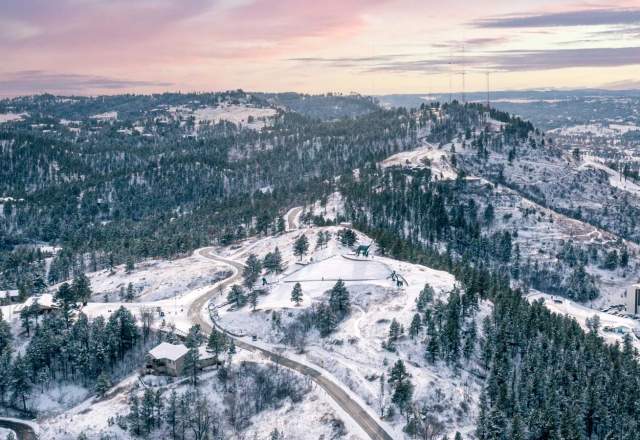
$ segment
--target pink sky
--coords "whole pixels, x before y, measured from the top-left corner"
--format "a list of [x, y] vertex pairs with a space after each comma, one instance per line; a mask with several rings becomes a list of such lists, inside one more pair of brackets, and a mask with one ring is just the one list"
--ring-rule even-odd
[[101, 0], [0, 0], [0, 49], [3, 61], [0, 66], [0, 95], [10, 95], [45, 92], [72, 94], [243, 89], [266, 91], [393, 93], [430, 93], [461, 89], [464, 69], [466, 90], [484, 90], [488, 71], [494, 89], [516, 89], [554, 87], [640, 86], [640, 6], [637, 1], [564, 2], [557, 0], [478, 0], [474, 2], [455, 0]]

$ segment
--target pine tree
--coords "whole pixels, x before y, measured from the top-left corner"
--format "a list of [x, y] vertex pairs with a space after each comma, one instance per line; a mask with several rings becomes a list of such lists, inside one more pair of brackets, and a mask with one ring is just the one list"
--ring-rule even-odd
[[619, 265], [621, 268], [625, 268], [628, 266], [629, 260], [629, 255], [628, 250], [626, 246], [624, 246], [620, 254], [620, 258]]
[[392, 386], [393, 390], [391, 401], [400, 409], [401, 413], [404, 413], [411, 402], [413, 393], [413, 386], [409, 380], [410, 376], [406, 369], [402, 360], [398, 360], [391, 369], [389, 373], [388, 383]]
[[246, 303], [246, 299], [245, 294], [241, 286], [236, 284], [231, 287], [231, 289], [227, 297], [227, 301], [233, 304], [236, 309], [240, 309]]
[[185, 345], [189, 348], [196, 348], [200, 346], [204, 341], [205, 337], [199, 324], [195, 324], [190, 327], [185, 341]]
[[263, 265], [265, 269], [268, 273], [274, 273], [278, 274], [283, 271], [281, 254], [278, 247], [276, 247], [274, 252], [270, 252], [266, 254], [264, 258]]
[[466, 360], [470, 359], [475, 349], [477, 334], [476, 324], [473, 320], [465, 332], [465, 336], [463, 350], [463, 355]]
[[419, 336], [420, 332], [422, 328], [422, 321], [419, 314], [417, 312], [413, 317], [410, 325], [409, 332], [410, 337], [413, 339]]
[[291, 294], [291, 301], [295, 303], [297, 307], [298, 306], [299, 306], [302, 301], [302, 290], [301, 285], [298, 281], [294, 286], [292, 291]]
[[130, 256], [127, 256], [125, 267], [125, 272], [128, 274], [134, 271], [135, 267], [133, 256], [129, 255]]
[[106, 393], [111, 387], [111, 382], [109, 376], [103, 371], [98, 377], [97, 382], [95, 388], [96, 394], [100, 397], [104, 396]]
[[142, 428], [142, 431], [147, 434], [151, 432], [155, 424], [155, 394], [151, 388], [146, 388], [144, 392], [141, 404], [140, 405], [140, 416]]
[[357, 239], [357, 237], [353, 230], [346, 228], [344, 228], [339, 231], [338, 232], [338, 239], [342, 245], [349, 247], [352, 247], [355, 243]]
[[255, 312], [257, 307], [258, 299], [258, 294], [257, 290], [254, 289], [250, 291], [248, 296], [252, 311]]
[[62, 312], [65, 322], [68, 328], [70, 319], [70, 315], [71, 311], [77, 307], [76, 303], [77, 299], [75, 292], [68, 283], [63, 283], [56, 292], [54, 296], [54, 300], [56, 304]]
[[186, 355], [183, 366], [183, 374], [188, 377], [190, 382], [192, 386], [196, 387], [198, 385], [199, 369], [199, 359], [200, 359], [198, 347], [190, 347]]
[[164, 406], [162, 395], [163, 391], [160, 387], [154, 392], [154, 401], [155, 413], [154, 417], [155, 423], [155, 427], [158, 428], [162, 425], [162, 418]]
[[135, 292], [133, 284], [130, 281], [127, 286], [126, 292], [125, 295], [125, 301], [130, 302], [132, 302], [135, 298]]
[[340, 278], [333, 287], [330, 292], [329, 304], [332, 311], [340, 318], [342, 318], [347, 315], [350, 309], [350, 302], [349, 293], [343, 281]]
[[243, 282], [244, 286], [251, 290], [257, 281], [260, 276], [262, 269], [262, 264], [255, 254], [250, 254], [245, 262], [245, 266], [243, 272]]
[[416, 304], [418, 311], [425, 312], [427, 309], [428, 304], [432, 301], [434, 296], [434, 292], [431, 286], [425, 283], [425, 287], [421, 291], [417, 299], [416, 300]]
[[135, 435], [141, 435], [142, 431], [142, 427], [140, 411], [140, 402], [136, 394], [134, 393], [130, 396], [129, 403], [129, 413], [127, 417], [128, 426], [130, 431]]
[[179, 412], [178, 397], [176, 391], [172, 390], [171, 394], [168, 401], [165, 412], [165, 419], [167, 423], [171, 433], [171, 440], [178, 440], [178, 410]]
[[26, 331], [28, 337], [29, 335], [30, 337], [31, 321], [32, 311], [31, 307], [23, 307], [20, 311], [20, 316], [21, 324], [22, 328]]
[[309, 247], [308, 239], [307, 239], [306, 235], [302, 234], [301, 236], [297, 238], [294, 244], [294, 255], [298, 257], [301, 260], [303, 256], [307, 254]]
[[81, 301], [84, 305], [88, 302], [91, 296], [92, 292], [89, 280], [85, 274], [81, 274], [73, 279], [72, 287], [76, 300]]
[[12, 397], [14, 401], [19, 401], [22, 405], [23, 411], [27, 411], [27, 399], [32, 388], [32, 383], [29, 377], [29, 365], [25, 358], [18, 354], [14, 362], [11, 374], [11, 385]]
[[321, 336], [325, 337], [332, 333], [336, 329], [337, 325], [337, 321], [332, 309], [324, 305], [321, 305], [317, 311], [317, 325]]
[[4, 406], [6, 399], [7, 394], [11, 387], [13, 378], [12, 377], [12, 372], [11, 355], [9, 349], [4, 349], [6, 350], [0, 352], [0, 406]]
[[394, 318], [393, 318], [389, 328], [388, 338], [387, 341], [386, 348], [391, 351], [395, 351], [395, 342], [397, 342], [401, 334], [401, 327], [398, 321]]
[[218, 358], [219, 354], [225, 350], [226, 343], [224, 335], [215, 329], [213, 329], [209, 337], [207, 345], [207, 350], [215, 355], [214, 356], [216, 367], [219, 361]]
[[439, 341], [440, 337], [433, 320], [429, 320], [427, 326], [427, 332], [428, 340], [425, 352], [425, 358], [431, 363], [435, 362], [439, 355], [440, 351], [440, 345]]

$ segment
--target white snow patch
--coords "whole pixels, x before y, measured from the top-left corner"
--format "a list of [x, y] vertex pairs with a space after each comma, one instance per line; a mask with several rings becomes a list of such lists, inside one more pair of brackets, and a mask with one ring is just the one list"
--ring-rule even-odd
[[118, 116], [118, 112], [116, 111], [108, 111], [110, 112], [105, 112], [103, 113], [90, 116], [91, 119], [100, 120], [117, 120]]
[[14, 113], [8, 112], [10, 113], [0, 113], [0, 123], [10, 122], [12, 121], [23, 120], [24, 118], [29, 116], [29, 114], [25, 112], [26, 113]]

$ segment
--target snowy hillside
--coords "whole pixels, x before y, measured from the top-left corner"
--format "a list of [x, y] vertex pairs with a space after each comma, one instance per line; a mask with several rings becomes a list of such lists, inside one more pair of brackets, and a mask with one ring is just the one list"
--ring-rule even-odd
[[[224, 296], [217, 299], [221, 306], [217, 312], [220, 326], [235, 333], [254, 335], [264, 344], [286, 350], [287, 355], [296, 356], [329, 372], [367, 404], [374, 413], [379, 410], [379, 373], [400, 358], [406, 362], [415, 384], [415, 398], [438, 410], [437, 417], [450, 433], [472, 431], [481, 384], [474, 376], [473, 367], [464, 368], [462, 373], [454, 374], [447, 366], [431, 365], [425, 361], [421, 343], [406, 336], [398, 343], [396, 354], [384, 349], [383, 344], [388, 335], [391, 316], [396, 317], [407, 330], [416, 311], [416, 299], [427, 283], [435, 290], [437, 299], [445, 301], [449, 291], [455, 287], [455, 278], [447, 273], [378, 256], [366, 259], [354, 257], [352, 250], [332, 240], [327, 248], [310, 252], [301, 265], [291, 252], [295, 239], [304, 233], [313, 245], [319, 232], [328, 232], [335, 237], [340, 227], [306, 228], [280, 236], [244, 244], [230, 255], [246, 255], [250, 252], [262, 255], [279, 247], [287, 268], [281, 275], [269, 277], [267, 291], [259, 297], [255, 311], [249, 306], [238, 309], [226, 304]], [[312, 331], [306, 340], [304, 353], [300, 355], [293, 349], [284, 347], [281, 342], [288, 325], [292, 324], [304, 310], [326, 299], [327, 293], [339, 278], [344, 280], [350, 294], [352, 312], [331, 337], [324, 339]], [[303, 301], [298, 307], [289, 299], [295, 281], [302, 285]], [[394, 270], [408, 282], [408, 287], [398, 289], [389, 277]], [[395, 438], [403, 438], [401, 417], [390, 420]], [[370, 243], [371, 239], [358, 233], [358, 243]], [[483, 304], [478, 320], [488, 312], [489, 304]], [[278, 314], [279, 323], [275, 326], [273, 320], [274, 313]]]

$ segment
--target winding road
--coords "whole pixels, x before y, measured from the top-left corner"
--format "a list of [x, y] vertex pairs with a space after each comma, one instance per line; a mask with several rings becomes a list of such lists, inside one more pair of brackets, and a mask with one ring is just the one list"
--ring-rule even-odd
[[287, 231], [291, 231], [297, 229], [298, 227], [298, 218], [303, 209], [303, 207], [294, 207], [287, 212], [286, 217], [287, 227]]
[[[298, 372], [310, 378], [324, 390], [367, 434], [373, 440], [394, 440], [367, 411], [336, 383], [316, 369], [309, 366], [248, 342], [242, 338], [230, 336], [222, 327], [216, 326], [234, 340], [236, 346], [252, 352], [259, 353], [273, 362]], [[200, 256], [229, 265], [234, 269], [234, 274], [214, 287], [192, 303], [188, 311], [189, 319], [193, 322], [199, 324], [204, 332], [208, 333], [213, 329], [208, 321], [202, 318], [201, 311], [209, 300], [220, 291], [239, 281], [244, 264], [215, 255], [212, 248], [204, 248], [197, 251]], [[289, 212], [287, 219], [289, 226], [293, 225], [297, 214], [294, 209]]]
[[0, 428], [11, 429], [16, 435], [18, 440], [37, 440], [38, 436], [32, 426], [26, 423], [21, 422], [19, 419], [7, 418], [0, 418]]

